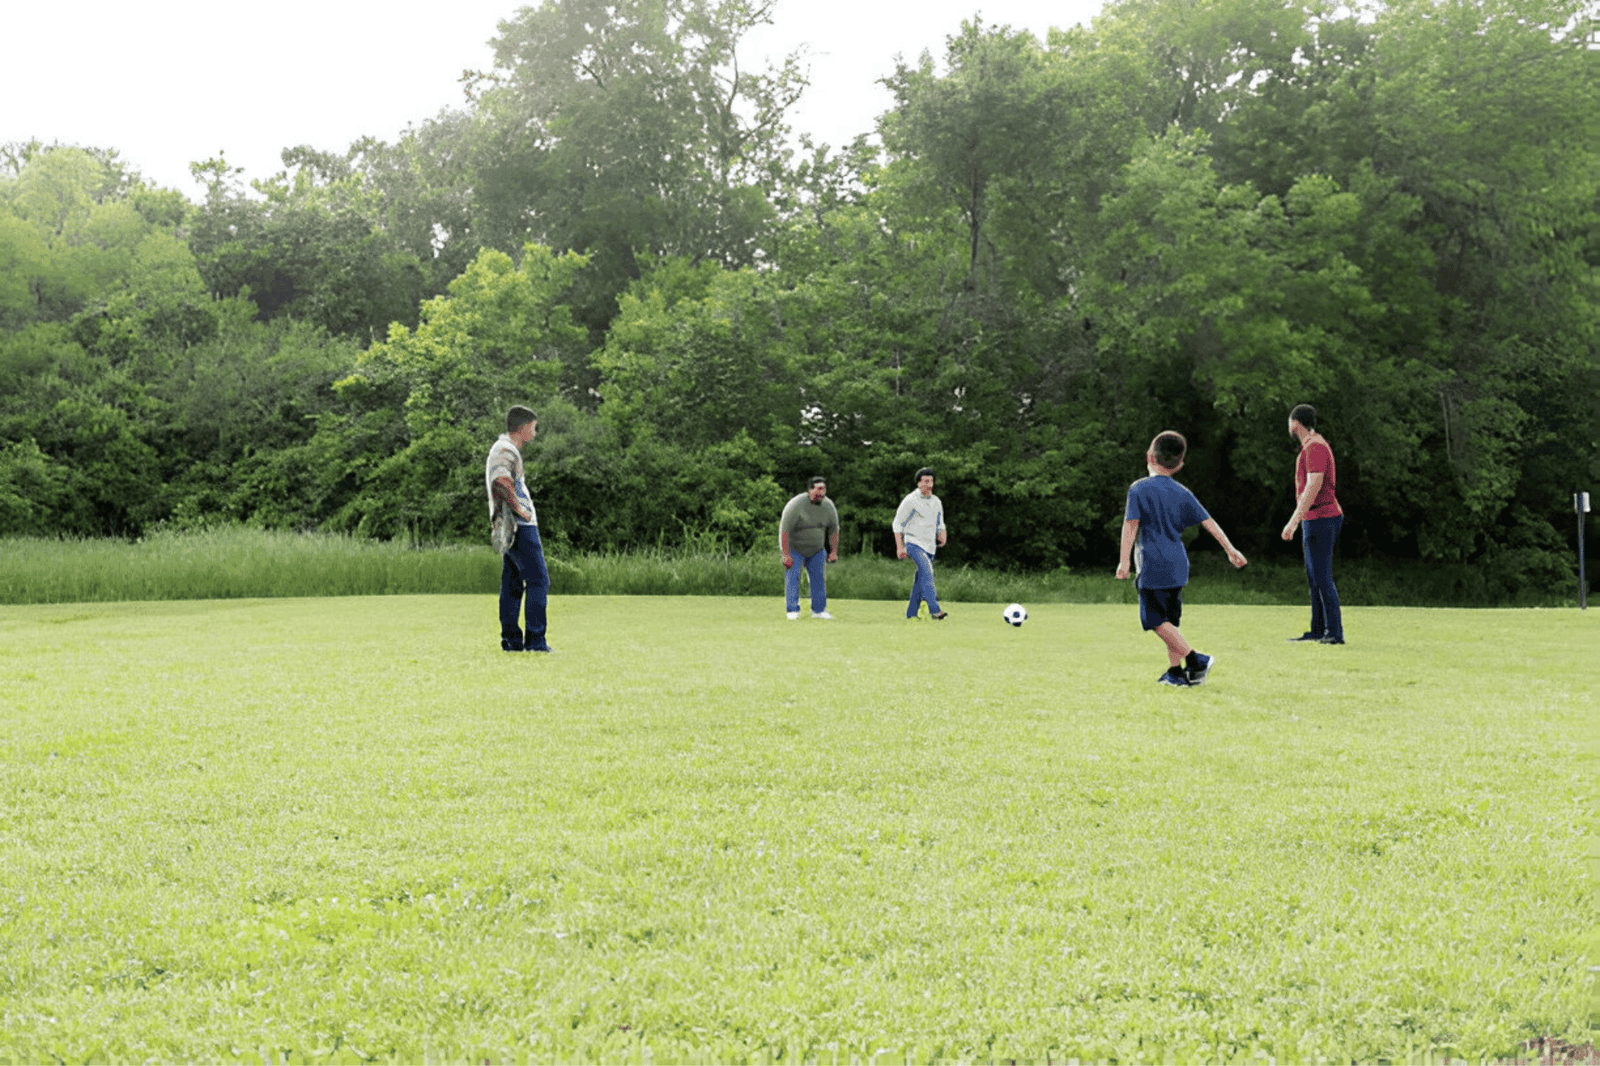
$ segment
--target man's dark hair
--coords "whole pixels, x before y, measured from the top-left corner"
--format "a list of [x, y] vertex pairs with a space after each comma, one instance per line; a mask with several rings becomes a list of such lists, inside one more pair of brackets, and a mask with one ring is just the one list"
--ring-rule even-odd
[[930, 467], [923, 467], [917, 471], [914, 480], [920, 482], [920, 479], [925, 476], [932, 477], [934, 476], [934, 470]]
[[808, 489], [820, 484], [826, 485], [827, 479], [820, 476], [812, 476], [808, 482], [807, 487]]
[[1187, 443], [1183, 435], [1174, 431], [1163, 431], [1152, 441], [1151, 450], [1157, 464], [1167, 469], [1174, 469], [1182, 462], [1186, 454]]
[[1290, 419], [1298, 422], [1308, 430], [1314, 430], [1317, 422], [1317, 413], [1315, 408], [1308, 404], [1301, 404], [1294, 407], [1289, 414]]
[[537, 415], [529, 408], [518, 405], [510, 408], [506, 416], [506, 431], [510, 433], [531, 422], [537, 422]]

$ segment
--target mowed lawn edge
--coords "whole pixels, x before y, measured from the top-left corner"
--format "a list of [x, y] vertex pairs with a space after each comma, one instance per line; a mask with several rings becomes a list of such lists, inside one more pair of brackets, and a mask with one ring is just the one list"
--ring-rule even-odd
[[591, 1061], [1379, 1060], [1505, 1057], [1539, 1037], [1587, 1041], [1593, 910], [1585, 865], [1593, 766], [1587, 736], [1596, 630], [1580, 612], [1352, 609], [1346, 648], [1284, 645], [1303, 625], [1303, 608], [1192, 606], [1183, 629], [1219, 662], [1207, 686], [1175, 692], [1153, 684], [1165, 660], [1130, 606], [1037, 605], [1021, 630], [1002, 624], [998, 605], [952, 603], [947, 623], [905, 622], [895, 602], [831, 601], [835, 622], [784, 621], [779, 602], [754, 598], [588, 597], [553, 600], [550, 658], [497, 652], [492, 595], [0, 607], [0, 738], [11, 857], [0, 876], [1, 1060]]

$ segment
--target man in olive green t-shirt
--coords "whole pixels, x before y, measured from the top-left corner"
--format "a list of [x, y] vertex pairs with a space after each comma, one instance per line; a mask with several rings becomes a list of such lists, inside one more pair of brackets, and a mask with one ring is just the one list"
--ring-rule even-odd
[[822, 619], [832, 618], [826, 609], [825, 564], [837, 561], [839, 519], [833, 502], [826, 497], [826, 481], [820, 477], [812, 477], [807, 492], [794, 496], [784, 508], [780, 522], [779, 539], [781, 556], [785, 571], [787, 619], [799, 619], [799, 578], [803, 567], [809, 580], [812, 617]]

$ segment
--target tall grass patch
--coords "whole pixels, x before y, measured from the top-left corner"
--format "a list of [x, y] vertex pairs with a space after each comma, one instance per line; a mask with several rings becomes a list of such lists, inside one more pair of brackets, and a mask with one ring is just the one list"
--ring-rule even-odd
[[[432, 545], [318, 533], [295, 533], [240, 527], [221, 527], [197, 531], [161, 531], [136, 541], [26, 538], [0, 539], [0, 603], [15, 604], [318, 596], [480, 593], [497, 589], [502, 561], [487, 545]], [[776, 546], [733, 550], [725, 540], [686, 532], [680, 539], [610, 552], [572, 552], [557, 534], [545, 546], [554, 595], [783, 596], [783, 575]], [[1344, 603], [1354, 606], [1576, 606], [1576, 589], [1529, 587], [1497, 592], [1472, 578], [1469, 568], [1371, 562], [1337, 564], [1336, 573]], [[941, 599], [975, 603], [1129, 603], [1136, 597], [1131, 582], [1115, 582], [1110, 559], [1101, 570], [995, 571], [937, 562], [936, 575]], [[1249, 605], [1305, 604], [1308, 599], [1304, 571], [1288, 546], [1236, 572], [1217, 551], [1197, 550], [1186, 599], [1198, 603]], [[913, 576], [910, 562], [856, 554], [827, 567], [828, 592], [841, 599], [898, 600], [907, 598]]]
[[903, 621], [898, 603], [836, 599], [836, 622], [786, 622], [771, 602], [749, 597], [559, 597], [552, 602], [552, 657], [499, 653], [493, 595], [10, 607], [0, 613], [0, 801], [8, 853], [0, 872], [0, 1061], [1119, 1061], [1435, 1061], [1510, 1057], [1532, 1039], [1587, 1040], [1592, 899], [1585, 865], [1594, 765], [1584, 737], [1596, 698], [1594, 626], [1575, 612], [1350, 610], [1347, 647], [1284, 645], [1303, 625], [1300, 608], [1193, 607], [1184, 630], [1219, 662], [1206, 686], [1178, 692], [1153, 683], [1165, 660], [1128, 605], [1037, 605], [1021, 630], [1003, 625], [992, 605], [953, 601], [947, 623]]
[[157, 532], [133, 542], [107, 539], [10, 538], [0, 543], [0, 603], [83, 603], [150, 600], [458, 593], [498, 587], [499, 559], [490, 549], [473, 546], [419, 546], [332, 534], [301, 534], [231, 526], [199, 531]]

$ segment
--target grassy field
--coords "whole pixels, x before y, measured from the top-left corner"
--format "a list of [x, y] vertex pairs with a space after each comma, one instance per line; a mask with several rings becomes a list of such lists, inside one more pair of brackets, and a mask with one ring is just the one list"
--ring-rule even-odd
[[1128, 606], [1037, 604], [1023, 629], [1003, 626], [997, 605], [951, 602], [947, 623], [903, 622], [898, 603], [833, 600], [836, 622], [785, 622], [776, 598], [555, 598], [549, 657], [498, 653], [492, 595], [95, 604], [0, 607], [0, 1061], [390, 1061], [1440, 1061], [1517, 1056], [1531, 1040], [1589, 1041], [1594, 910], [1588, 872], [1600, 616], [1568, 611], [1348, 610], [1346, 648], [1283, 644], [1304, 626], [1303, 607], [1190, 606], [1184, 630], [1219, 662], [1206, 686], [1184, 692], [1155, 685], [1165, 657]]

